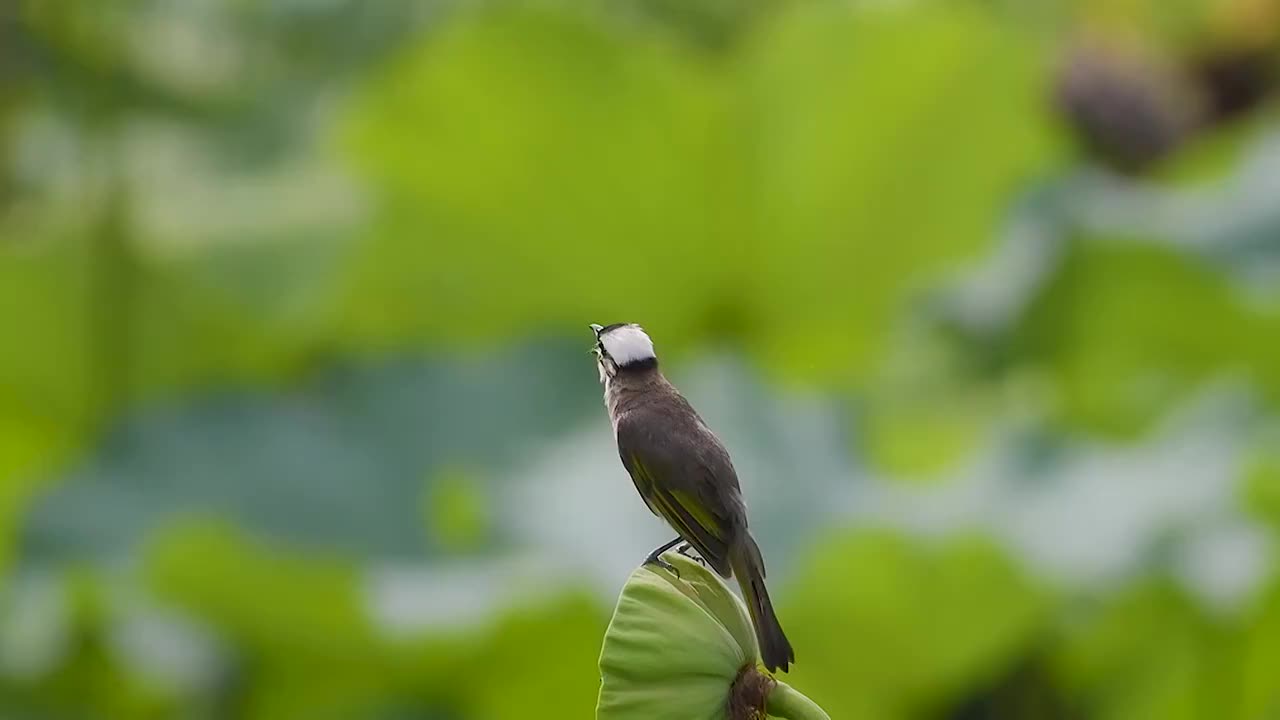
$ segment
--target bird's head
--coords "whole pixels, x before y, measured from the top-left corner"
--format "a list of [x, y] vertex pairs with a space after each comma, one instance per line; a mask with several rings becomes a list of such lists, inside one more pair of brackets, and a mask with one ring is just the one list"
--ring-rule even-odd
[[641, 326], [633, 323], [618, 323], [605, 326], [591, 323], [590, 327], [595, 334], [596, 342], [592, 350], [596, 356], [602, 382], [620, 372], [655, 368], [658, 364], [653, 342]]

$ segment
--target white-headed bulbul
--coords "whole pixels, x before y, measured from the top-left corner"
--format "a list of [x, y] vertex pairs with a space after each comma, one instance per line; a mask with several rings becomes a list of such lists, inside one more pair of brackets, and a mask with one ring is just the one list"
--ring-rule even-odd
[[622, 323], [605, 326], [591, 325], [596, 337], [595, 352], [605, 398], [621, 461], [650, 510], [671, 525], [681, 536], [653, 551], [645, 561], [671, 569], [659, 556], [683, 539], [722, 577], [736, 576], [753, 622], [764, 665], [771, 671], [787, 671], [795, 655], [778, 621], [765, 586], [765, 566], [759, 549], [748, 529], [747, 514], [736, 472], [726, 448], [684, 397], [660, 372], [652, 340], [638, 324]]

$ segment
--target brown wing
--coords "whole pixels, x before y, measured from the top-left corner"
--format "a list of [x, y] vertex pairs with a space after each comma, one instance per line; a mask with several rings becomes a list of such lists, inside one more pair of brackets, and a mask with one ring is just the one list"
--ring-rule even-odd
[[619, 421], [617, 435], [619, 454], [639, 492], [653, 511], [661, 516], [723, 577], [730, 576], [728, 552], [738, 528], [742, 526], [744, 514], [737, 477], [727, 453], [716, 437], [690, 411], [687, 417], [645, 409], [629, 413]]

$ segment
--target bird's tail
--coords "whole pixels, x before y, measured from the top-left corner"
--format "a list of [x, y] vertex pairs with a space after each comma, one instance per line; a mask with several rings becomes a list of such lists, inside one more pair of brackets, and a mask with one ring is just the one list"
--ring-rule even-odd
[[735, 544], [730, 553], [730, 562], [733, 573], [737, 578], [754, 626], [764, 665], [772, 672], [780, 669], [784, 672], [788, 671], [789, 664], [794, 662], [794, 652], [782, 629], [772, 606], [765, 584], [765, 568], [759, 548], [749, 533], [743, 532], [740, 541]]

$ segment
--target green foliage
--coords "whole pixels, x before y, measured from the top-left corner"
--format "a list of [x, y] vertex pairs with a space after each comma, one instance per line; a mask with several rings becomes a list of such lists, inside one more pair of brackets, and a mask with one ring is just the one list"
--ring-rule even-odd
[[[215, 627], [238, 650], [238, 662], [254, 670], [253, 678], [236, 692], [248, 718], [365, 716], [390, 698], [419, 711], [455, 711], [463, 717], [517, 717], [527, 707], [558, 707], [571, 716], [586, 715], [598, 683], [593, 667], [604, 622], [599, 606], [569, 588], [542, 603], [515, 607], [481, 626], [435, 630], [411, 637], [390, 637], [371, 624], [364, 607], [361, 574], [353, 562], [274, 552], [220, 527], [198, 522], [154, 539], [148, 565], [149, 585], [158, 596]], [[315, 677], [327, 678], [317, 687]]]
[[[606, 611], [597, 600], [569, 587], [556, 596], [552, 602], [511, 610], [483, 633], [484, 642], [466, 666], [459, 668], [460, 686], [465, 689], [464, 705], [470, 717], [517, 717], [535, 707], [543, 715], [571, 717], [589, 717], [599, 681], [594, 669], [600, 646], [600, 638], [607, 624]], [[503, 687], [503, 692], [495, 692], [495, 687]]]
[[681, 577], [645, 565], [636, 571], [624, 587], [604, 641], [600, 661], [601, 685], [597, 713], [598, 720], [624, 720], [628, 718], [684, 717], [711, 720], [724, 715], [730, 687], [743, 667], [758, 663], [758, 650], [746, 611], [724, 585], [694, 561], [669, 555]]
[[[250, 649], [259, 648], [288, 654], [301, 653], [313, 658], [350, 656], [371, 642], [371, 631], [358, 604], [357, 569], [341, 561], [319, 561], [266, 553], [240, 538], [233, 529], [200, 523], [176, 528], [155, 538], [148, 562], [148, 580], [159, 595], [230, 631], [236, 643]], [[273, 597], [281, 601], [256, 608], [254, 598]]]
[[78, 246], [81, 237], [18, 245], [8, 241], [0, 257], [0, 328], [4, 328], [7, 336], [6, 351], [0, 355], [0, 388], [4, 393], [7, 407], [25, 414], [44, 415], [50, 420], [83, 424], [92, 412], [89, 379], [91, 375], [90, 326], [86, 310], [89, 304], [88, 269], [91, 257]]
[[[1216, 505], [1178, 519], [1173, 534], [1223, 522], [1276, 540], [1280, 486], [1274, 427], [1280, 380], [1280, 302], [1273, 276], [1277, 250], [1265, 113], [1210, 131], [1146, 182], [1099, 180], [1113, 206], [1073, 194], [1079, 159], [1068, 156], [1048, 98], [1054, 51], [1006, 2], [689, 2], [436, 4], [413, 2], [56, 3], [26, 0], [0, 4], [0, 715], [42, 718], [589, 718], [593, 699], [622, 713], [692, 688], [701, 714], [714, 718], [725, 684], [756, 652], [739, 605], [715, 578], [686, 583], [642, 568], [628, 581], [611, 627], [597, 554], [610, 538], [583, 532], [528, 594], [500, 570], [523, 561], [519, 521], [557, 506], [591, 521], [603, 496], [522, 492], [549, 505], [503, 508], [551, 465], [598, 483], [626, 483], [611, 453], [586, 348], [585, 323], [640, 320], [653, 332], [669, 368], [723, 340], [781, 388], [806, 387], [830, 413], [814, 425], [806, 396], [771, 392], [735, 405], [776, 474], [743, 478], [779, 501], [751, 501], [781, 619], [798, 650], [793, 679], [839, 718], [991, 717], [1264, 718], [1280, 713], [1280, 587], [1272, 560], [1233, 607], [1208, 610], [1155, 563], [1087, 590], [1051, 584], [1002, 542], [919, 529], [850, 532], [842, 527], [874, 477], [931, 477], [940, 490], [988, 436], [1029, 422], [1051, 444], [1073, 434], [1131, 441], [1215, 380], [1242, 379], [1252, 402], [1242, 426], [1239, 490], [1246, 519]], [[1252, 2], [1067, 2], [1035, 12], [1096, 28], [1156, 28], [1155, 44], [1230, 43]], [[953, 334], [928, 302], [1013, 223], [1016, 249], [1050, 258], [984, 284], [1026, 301], [976, 335]], [[380, 616], [379, 574], [416, 562], [433, 591], [456, 590], [476, 616], [432, 615], [421, 596], [398, 601], [432, 620], [405, 628]], [[1137, 228], [1098, 228], [1098, 214], [1135, 212], [1130, 195], [1207, 211], [1183, 228], [1162, 215]], [[446, 587], [456, 566], [502, 578], [478, 589]], [[708, 383], [702, 394], [736, 394], [743, 385]], [[1011, 455], [1038, 453], [1036, 442], [1013, 438]], [[707, 573], [680, 559], [686, 581]], [[599, 430], [587, 451], [577, 428]], [[831, 453], [828, 434], [853, 441]]]
[[1226, 276], [1168, 250], [1141, 244], [1116, 246], [1082, 240], [1071, 247], [1059, 272], [1020, 324], [1017, 341], [1032, 366], [1050, 373], [1058, 410], [1066, 422], [1131, 437], [1207, 379], [1226, 373], [1238, 374], [1258, 385], [1273, 402], [1280, 390], [1280, 346], [1272, 340], [1280, 334], [1280, 307], [1273, 301], [1251, 302], [1236, 292]]
[[1274, 681], [1276, 668], [1280, 667], [1280, 583], [1273, 580], [1250, 617], [1245, 618], [1240, 635], [1240, 673], [1237, 679], [1227, 678], [1228, 687], [1240, 690], [1239, 700], [1235, 704], [1241, 717], [1265, 717], [1280, 712], [1280, 690]]
[[[0, 578], [9, 572], [13, 560], [15, 534], [9, 529], [18, 527], [23, 513], [28, 510], [32, 497], [45, 482], [41, 479], [46, 477], [56, 459], [65, 454], [71, 441], [66, 432], [51, 426], [47, 421], [16, 413], [8, 414], [0, 413]], [[0, 579], [0, 589], [5, 583]]]
[[[978, 11], [927, 5], [909, 11], [797, 6], [751, 34], [727, 56], [712, 62], [625, 26], [544, 10], [502, 8], [466, 14], [393, 63], [372, 88], [348, 135], [354, 156], [384, 201], [376, 233], [353, 260], [356, 270], [342, 322], [370, 343], [415, 336], [470, 342], [581, 322], [582, 317], [642, 317], [668, 348], [679, 348], [709, 328], [734, 333], [790, 376], [840, 380], [863, 377], [882, 347], [892, 316], [929, 275], [980, 248], [1005, 196], [1052, 157], [1055, 136], [1042, 123], [1025, 121], [1043, 93], [1034, 49]], [[515, 306], [490, 288], [529, 288]], [[842, 285], [859, 289], [837, 301], [828, 290]]]
[[[917, 5], [911, 10], [846, 11], [839, 6], [809, 6], [795, 11], [763, 33], [744, 62], [745, 103], [756, 160], [748, 205], [764, 247], [779, 247], [751, 269], [750, 304], [761, 317], [756, 346], [791, 374], [829, 379], [855, 378], [877, 363], [892, 321], [911, 294], [947, 265], [982, 249], [999, 207], [1019, 181], [1030, 180], [1052, 157], [1055, 137], [1036, 117], [1042, 92], [1039, 58], [1023, 39], [967, 8], [938, 3]], [[829, 288], [858, 288], [834, 303]]]
[[[746, 608], [721, 580], [696, 561], [674, 553], [663, 555], [678, 574], [646, 564], [634, 572], [624, 586], [604, 640], [600, 658], [601, 683], [596, 720], [623, 720], [647, 718], [679, 718], [718, 720], [725, 717], [742, 673], [758, 673], [759, 650]], [[774, 682], [767, 701], [771, 716], [819, 720], [827, 715], [784, 683]]]
[[481, 494], [477, 483], [471, 474], [456, 469], [442, 473], [430, 486], [427, 499], [427, 517], [424, 524], [433, 530], [435, 543], [444, 549], [456, 552], [476, 548], [490, 532], [486, 516], [489, 504]]
[[884, 533], [831, 537], [809, 559], [780, 613], [798, 652], [794, 681], [838, 718], [904, 717], [950, 701], [964, 688], [986, 680], [1028, 648], [1047, 621], [1045, 595], [985, 541], [957, 541], [930, 550]]
[[1183, 593], [1161, 582], [1138, 587], [1107, 604], [1086, 627], [1076, 629], [1062, 654], [1065, 680], [1099, 718], [1165, 717], [1170, 718], [1208, 717], [1217, 714], [1229, 717], [1250, 717], [1239, 709], [1240, 656], [1236, 647], [1238, 640], [1227, 626], [1204, 617]]
[[[1243, 482], [1243, 498], [1247, 508], [1259, 517], [1270, 523], [1275, 530], [1280, 531], [1280, 454], [1274, 445], [1269, 442], [1259, 449], [1255, 456], [1250, 458], [1246, 466]], [[1274, 432], [1264, 437], [1264, 441], [1273, 441]]]

